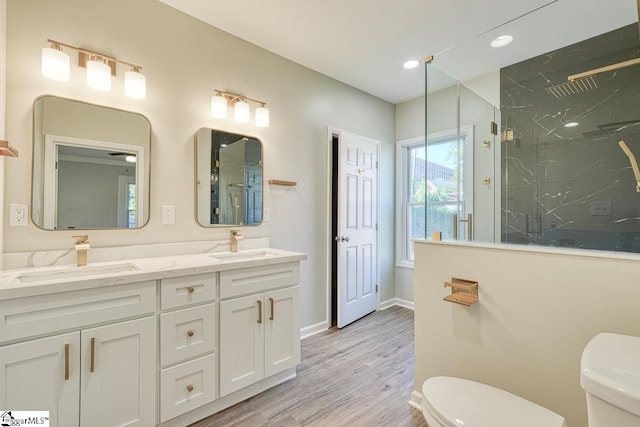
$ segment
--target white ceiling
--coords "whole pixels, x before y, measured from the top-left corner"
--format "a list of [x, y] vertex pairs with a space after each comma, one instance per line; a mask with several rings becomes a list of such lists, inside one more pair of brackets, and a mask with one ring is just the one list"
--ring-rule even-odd
[[[393, 103], [399, 103], [424, 95], [424, 66], [408, 71], [401, 66], [407, 59], [422, 59], [434, 54], [434, 63], [458, 79], [464, 81], [508, 65], [637, 21], [638, 11], [636, 0], [399, 0], [217, 0], [158, 0], [258, 46], [366, 92]], [[515, 39], [511, 45], [500, 49], [490, 48], [489, 43], [493, 38], [506, 33], [513, 35]]]

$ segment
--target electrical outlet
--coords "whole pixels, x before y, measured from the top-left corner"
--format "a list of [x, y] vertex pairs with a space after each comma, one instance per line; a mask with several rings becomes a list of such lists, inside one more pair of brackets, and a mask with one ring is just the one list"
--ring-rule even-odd
[[162, 224], [168, 225], [171, 224], [175, 224], [176, 218], [175, 210], [175, 206], [171, 205], [163, 205], [162, 208]]
[[10, 204], [10, 226], [28, 226], [28, 205], [24, 204]]
[[611, 201], [591, 201], [591, 216], [611, 216]]

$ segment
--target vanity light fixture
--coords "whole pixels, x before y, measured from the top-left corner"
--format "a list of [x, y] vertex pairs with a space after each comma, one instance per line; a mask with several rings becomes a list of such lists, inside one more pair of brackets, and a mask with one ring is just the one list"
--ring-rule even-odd
[[146, 78], [141, 73], [141, 67], [115, 58], [53, 40], [47, 39], [51, 44], [51, 48], [42, 48], [42, 75], [55, 80], [64, 81], [69, 81], [69, 68], [70, 60], [69, 55], [62, 50], [64, 47], [78, 52], [78, 66], [86, 69], [86, 82], [89, 87], [107, 92], [111, 89], [111, 77], [116, 75], [116, 70], [118, 62], [131, 70], [124, 73], [124, 91], [126, 96], [136, 99], [146, 99]]
[[50, 48], [43, 48], [42, 52], [41, 71], [42, 75], [51, 79], [59, 81], [69, 81], [70, 73], [70, 58], [68, 54], [62, 51], [62, 46], [56, 42], [52, 42]]
[[97, 57], [91, 57], [86, 63], [86, 85], [94, 89], [104, 91], [111, 91], [111, 68], [101, 58], [96, 56]]
[[250, 108], [248, 102], [241, 100], [236, 100], [234, 103], [234, 118], [236, 122], [241, 123], [248, 123], [250, 116]]
[[255, 110], [255, 125], [259, 127], [269, 127], [269, 110], [266, 106], [265, 102], [249, 98], [236, 94], [215, 89], [214, 94], [211, 99], [211, 114], [213, 118], [227, 118], [227, 110], [229, 105], [233, 106], [234, 112], [234, 118], [236, 122], [243, 123], [248, 123], [250, 120], [250, 110], [249, 101], [259, 105]]

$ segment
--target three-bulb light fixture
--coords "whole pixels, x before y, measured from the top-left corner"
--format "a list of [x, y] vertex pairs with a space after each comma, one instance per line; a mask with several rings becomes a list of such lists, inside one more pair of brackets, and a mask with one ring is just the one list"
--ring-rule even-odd
[[228, 106], [233, 106], [234, 118], [237, 123], [248, 123], [250, 120], [250, 107], [249, 102], [255, 103], [259, 106], [255, 109], [255, 125], [259, 127], [269, 127], [269, 112], [265, 102], [249, 98], [243, 96], [228, 92], [221, 91], [216, 89], [214, 95], [211, 99], [211, 114], [213, 118], [227, 118]]
[[64, 81], [70, 81], [70, 56], [64, 51], [62, 47], [78, 51], [78, 66], [86, 68], [86, 85], [94, 89], [104, 91], [111, 91], [111, 77], [116, 75], [116, 64], [119, 63], [131, 68], [124, 73], [124, 91], [126, 96], [136, 99], [146, 99], [146, 78], [141, 72], [141, 67], [115, 58], [53, 40], [47, 39], [51, 46], [42, 49], [42, 75], [53, 80]]

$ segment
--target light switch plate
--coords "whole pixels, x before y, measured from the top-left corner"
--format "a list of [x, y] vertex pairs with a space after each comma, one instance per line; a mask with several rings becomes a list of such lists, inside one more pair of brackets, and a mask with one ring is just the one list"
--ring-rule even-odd
[[264, 208], [263, 209], [263, 216], [262, 220], [265, 222], [269, 221], [270, 219], [270, 208], [266, 207]]
[[175, 224], [176, 219], [175, 206], [171, 205], [163, 205], [162, 208], [162, 224], [166, 225]]
[[10, 204], [10, 226], [28, 226], [28, 205], [24, 204]]

